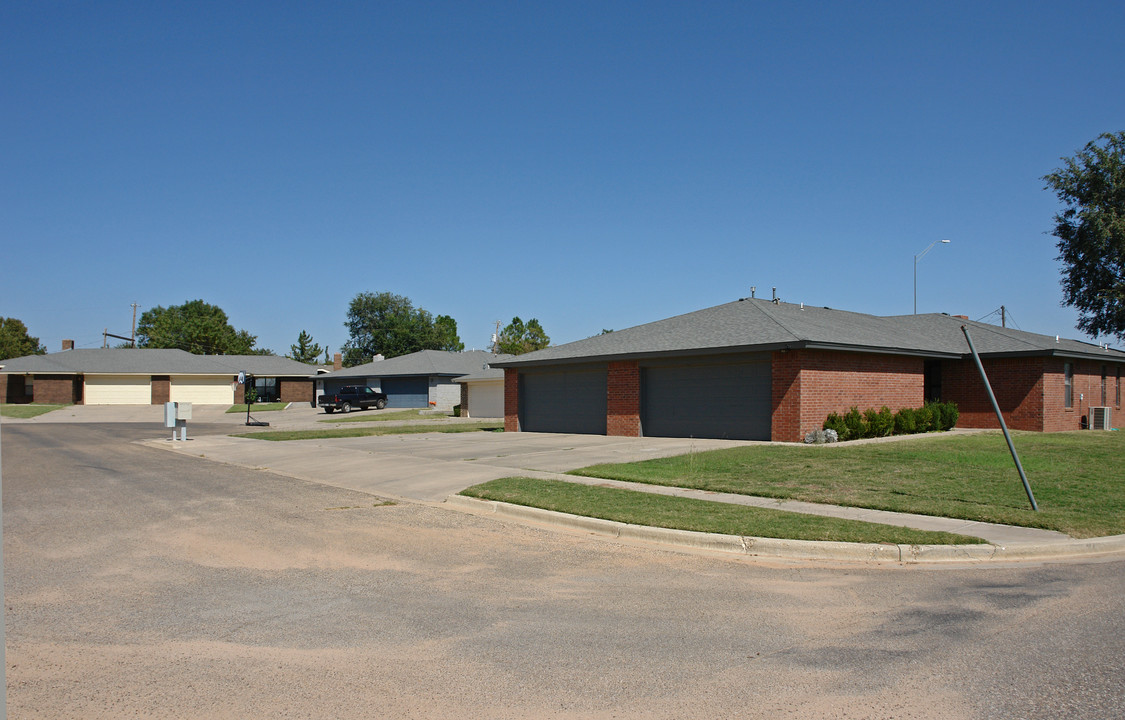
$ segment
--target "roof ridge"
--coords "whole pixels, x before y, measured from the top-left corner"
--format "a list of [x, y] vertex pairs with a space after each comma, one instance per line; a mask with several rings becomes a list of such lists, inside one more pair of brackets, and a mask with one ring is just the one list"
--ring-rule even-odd
[[[795, 340], [801, 340], [800, 336], [790, 328], [775, 317], [770, 313], [765, 312], [764, 308], [758, 307], [754, 304], [753, 306], [759, 313], [767, 318], [791, 336]], [[761, 302], [773, 305], [776, 303], [762, 299]], [[758, 299], [752, 298], [750, 300], [756, 300]], [[744, 300], [736, 302], [746, 302]]]

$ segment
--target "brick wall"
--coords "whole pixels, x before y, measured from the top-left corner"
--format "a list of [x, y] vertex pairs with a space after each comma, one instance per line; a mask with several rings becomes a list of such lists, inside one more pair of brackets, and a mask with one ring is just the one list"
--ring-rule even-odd
[[509, 432], [519, 432], [519, 374], [516, 368], [504, 368], [504, 431]]
[[[293, 379], [277, 378], [278, 388], [279, 400], [286, 403], [297, 402], [314, 402], [314, 386], [313, 382], [307, 379]], [[236, 389], [235, 398], [241, 401], [244, 396]]]
[[[982, 358], [982, 363], [1006, 424], [1010, 429], [1036, 431], [1062, 429], [1062, 364], [1058, 362], [1058, 408], [1052, 409], [1045, 401], [1054, 382], [1051, 378], [1050, 365], [1056, 361], [1050, 358], [1033, 357], [1029, 358]], [[957, 403], [959, 412], [958, 426], [968, 428], [1000, 428], [977, 367], [972, 359], [957, 361], [942, 361], [942, 401]]]
[[34, 402], [49, 404], [71, 404], [80, 402], [80, 393], [76, 392], [76, 384], [81, 382], [76, 376], [35, 376], [33, 382]]
[[821, 428], [827, 415], [833, 412], [842, 414], [855, 405], [862, 411], [871, 408], [877, 409], [885, 405], [894, 411], [904, 407], [921, 407], [924, 397], [924, 363], [923, 358], [865, 353], [806, 350], [774, 351], [772, 363], [772, 437], [773, 441], [800, 442], [808, 431]]
[[639, 363], [635, 361], [622, 361], [608, 363], [607, 386], [607, 436], [618, 436], [639, 437], [641, 428], [640, 417], [640, 376]]
[[151, 404], [156, 405], [162, 405], [170, 400], [170, 376], [152, 376], [151, 381]]

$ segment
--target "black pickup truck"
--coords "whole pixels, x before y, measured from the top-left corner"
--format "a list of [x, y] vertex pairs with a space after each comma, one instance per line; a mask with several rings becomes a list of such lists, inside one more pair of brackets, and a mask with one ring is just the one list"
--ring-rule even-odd
[[321, 395], [318, 399], [318, 405], [324, 409], [326, 413], [332, 413], [337, 409], [346, 414], [353, 409], [360, 409], [365, 410], [370, 408], [383, 409], [387, 403], [387, 395], [364, 386], [344, 386], [334, 393]]

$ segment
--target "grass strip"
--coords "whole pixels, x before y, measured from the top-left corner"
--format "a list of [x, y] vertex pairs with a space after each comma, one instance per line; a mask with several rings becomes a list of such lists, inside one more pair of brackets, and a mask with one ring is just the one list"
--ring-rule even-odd
[[0, 416], [23, 419], [35, 417], [68, 406], [57, 404], [6, 404], [0, 404]]
[[[250, 406], [252, 412], [280, 411], [285, 409], [289, 403], [276, 402], [278, 403], [256, 403]], [[236, 404], [224, 412], [229, 413], [247, 413], [247, 404]]]
[[424, 415], [418, 410], [389, 411], [383, 410], [381, 411], [367, 411], [339, 416], [333, 416], [327, 419], [322, 419], [317, 422], [336, 424], [358, 422], [371, 422], [401, 420], [409, 420], [428, 419], [440, 422], [448, 417], [431, 413]]
[[578, 475], [699, 489], [958, 518], [1057, 530], [1079, 538], [1125, 533], [1125, 432], [1078, 431], [1066, 433], [1013, 432], [1014, 442], [1041, 511], [1032, 511], [1002, 435], [998, 432], [918, 438], [878, 444], [827, 446], [749, 446], [625, 464], [598, 465], [572, 471]]
[[491, 422], [489, 423], [433, 425], [414, 425], [379, 427], [338, 428], [318, 430], [270, 431], [243, 433], [235, 433], [231, 436], [274, 441], [345, 438], [401, 434], [444, 433], [456, 433], [503, 430], [503, 422]]
[[981, 539], [948, 533], [916, 530], [902, 527], [686, 498], [665, 496], [637, 491], [600, 487], [554, 480], [513, 477], [486, 482], [461, 491], [463, 495], [632, 524], [729, 535], [841, 542], [948, 545], [982, 543]]

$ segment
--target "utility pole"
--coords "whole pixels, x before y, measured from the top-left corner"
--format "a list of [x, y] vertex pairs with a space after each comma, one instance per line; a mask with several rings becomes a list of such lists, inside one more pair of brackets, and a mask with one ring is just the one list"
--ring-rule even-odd
[[138, 306], [137, 302], [132, 304], [133, 311], [132, 332], [131, 331], [132, 343], [132, 347], [136, 349], [136, 315]]
[[1004, 305], [1001, 305], [1000, 309], [1001, 311], [1002, 327], [1006, 328], [1006, 309]]

